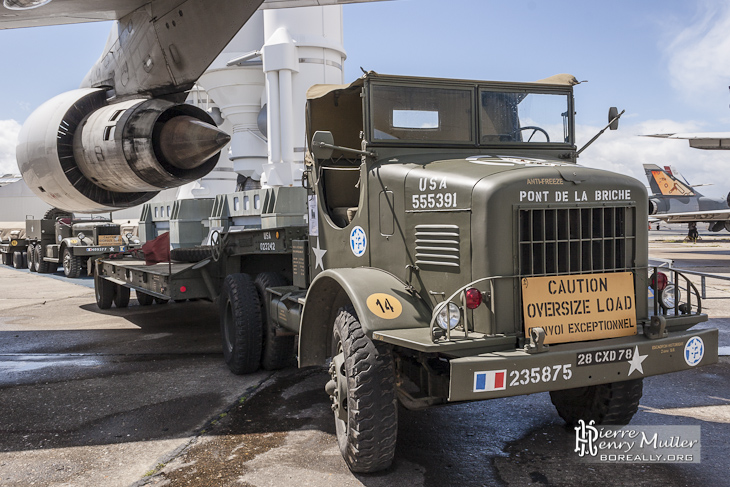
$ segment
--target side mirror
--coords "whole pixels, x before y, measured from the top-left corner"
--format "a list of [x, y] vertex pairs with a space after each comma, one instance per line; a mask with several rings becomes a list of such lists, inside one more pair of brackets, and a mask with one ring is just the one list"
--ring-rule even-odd
[[617, 107], [611, 107], [609, 108], [608, 117], [608, 121], [610, 125], [609, 126], [610, 130], [617, 130], [618, 128], [619, 121], [617, 118], [618, 114], [618, 110]]
[[312, 153], [316, 159], [320, 160], [325, 159], [331, 159], [333, 152], [334, 139], [332, 133], [328, 131], [318, 131], [314, 133], [312, 140], [311, 147]]

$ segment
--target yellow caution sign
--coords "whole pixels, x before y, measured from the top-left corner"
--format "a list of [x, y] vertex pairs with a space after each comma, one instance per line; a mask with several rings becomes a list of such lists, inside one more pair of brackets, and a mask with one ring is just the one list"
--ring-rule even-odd
[[525, 333], [528, 337], [531, 328], [540, 327], [546, 332], [545, 344], [562, 343], [636, 335], [636, 315], [633, 276], [629, 271], [622, 273], [609, 273], [523, 278], [522, 283], [523, 313], [525, 325]]

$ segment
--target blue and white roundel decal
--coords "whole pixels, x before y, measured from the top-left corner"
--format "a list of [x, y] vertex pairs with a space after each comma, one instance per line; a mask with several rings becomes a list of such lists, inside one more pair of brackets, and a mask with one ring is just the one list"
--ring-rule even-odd
[[357, 257], [361, 257], [365, 253], [367, 246], [367, 238], [365, 232], [361, 226], [355, 226], [352, 230], [350, 236], [350, 246], [353, 253]]
[[696, 337], [696, 336], [689, 339], [686, 344], [684, 348], [684, 358], [686, 362], [689, 366], [695, 366], [700, 363], [703, 357], [704, 353], [704, 345], [703, 341], [700, 337]]

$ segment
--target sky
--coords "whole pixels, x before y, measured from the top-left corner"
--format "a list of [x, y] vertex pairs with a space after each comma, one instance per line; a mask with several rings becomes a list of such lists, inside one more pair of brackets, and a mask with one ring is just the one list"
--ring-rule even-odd
[[[717, 179], [730, 165], [730, 151], [703, 151], [689, 148], [687, 141], [651, 139], [640, 134], [730, 130], [730, 2], [715, 0], [663, 0], [592, 2], [581, 0], [450, 0], [398, 0], [343, 6], [345, 47], [348, 57], [345, 66], [345, 81], [353, 80], [361, 74], [361, 68], [382, 73], [453, 78], [516, 81], [532, 81], [567, 72], [586, 82], [575, 87], [577, 143], [579, 148], [606, 124], [610, 105], [626, 110], [617, 132], [607, 132], [580, 156], [580, 164], [626, 173], [645, 181], [642, 164], [673, 165], [693, 184], [715, 183], [700, 189], [704, 194], [724, 198], [730, 190], [730, 182]], [[0, 30], [0, 173], [18, 173], [13, 152], [21, 124], [34, 109], [54, 95], [76, 88], [103, 50], [111, 23]]]

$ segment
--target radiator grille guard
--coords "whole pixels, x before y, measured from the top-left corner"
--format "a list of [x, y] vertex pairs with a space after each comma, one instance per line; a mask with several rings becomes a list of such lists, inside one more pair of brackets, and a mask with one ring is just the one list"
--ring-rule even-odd
[[601, 272], [634, 271], [636, 236], [636, 207], [632, 205], [612, 206], [573, 208], [535, 208], [518, 210], [517, 251], [517, 273], [522, 277]]

